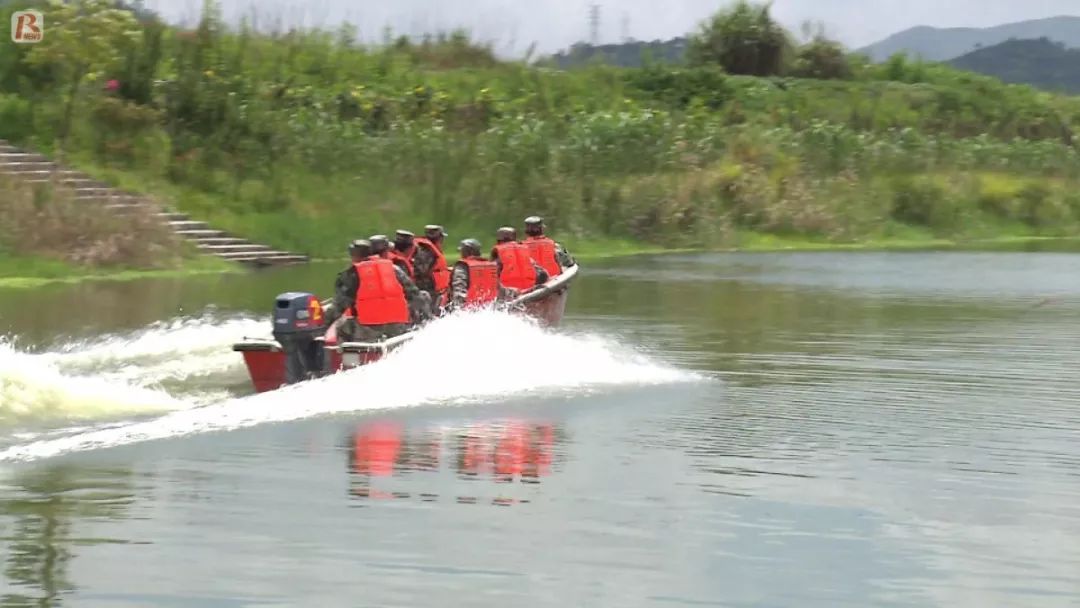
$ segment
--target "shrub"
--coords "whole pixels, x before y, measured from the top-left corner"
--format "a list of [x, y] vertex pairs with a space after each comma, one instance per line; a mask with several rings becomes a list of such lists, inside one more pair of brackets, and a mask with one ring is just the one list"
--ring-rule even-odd
[[737, 0], [731, 7], [717, 13], [701, 27], [700, 31], [689, 40], [688, 59], [694, 65], [718, 64], [731, 74], [763, 76], [779, 75], [783, 72], [791, 50], [790, 35], [771, 17], [769, 5], [752, 4], [744, 0]]
[[844, 50], [839, 43], [820, 37], [816, 37], [810, 42], [800, 47], [795, 55], [791, 70], [791, 74], [796, 77], [822, 79], [848, 79], [852, 77], [852, 69]]

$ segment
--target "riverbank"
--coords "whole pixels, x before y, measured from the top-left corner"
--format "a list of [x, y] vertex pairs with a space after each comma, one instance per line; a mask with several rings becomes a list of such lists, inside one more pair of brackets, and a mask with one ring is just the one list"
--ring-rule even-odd
[[[1080, 252], [1080, 237], [1007, 236], [992, 238], [957, 240], [929, 238], [891, 238], [848, 243], [834, 243], [761, 234], [744, 234], [741, 244], [732, 247], [660, 248], [627, 241], [608, 240], [590, 245], [578, 243], [576, 247], [568, 247], [579, 262], [586, 263], [649, 255], [658, 256], [685, 254], [746, 252], [751, 253], [855, 251], [977, 251]], [[170, 269], [100, 268], [88, 269], [54, 260], [30, 257], [0, 257], [0, 289], [31, 289], [57, 284], [103, 281], [132, 281], [144, 279], [179, 278], [198, 275], [252, 272], [241, 265], [210, 256], [202, 256], [185, 262], [182, 267]], [[343, 262], [344, 254], [338, 258], [316, 258], [311, 262], [320, 263]]]
[[792, 252], [870, 251], [1041, 251], [1080, 252], [1080, 237], [1005, 236], [1001, 237], [957, 240], [930, 238], [891, 238], [848, 243], [834, 243], [803, 239], [776, 237], [772, 235], [748, 234], [740, 245], [731, 247], [663, 249], [659, 248], [627, 245], [615, 252], [606, 252], [588, 249], [581, 253], [572, 251], [576, 259], [587, 262], [644, 255], [665, 255], [695, 253], [733, 253], [737, 252], [760, 253]]
[[185, 259], [181, 265], [175, 268], [153, 269], [127, 267], [97, 268], [81, 266], [49, 258], [29, 256], [0, 256], [0, 289], [19, 289], [36, 288], [52, 284], [98, 281], [125, 281], [154, 278], [172, 278], [208, 274], [234, 273], [244, 271], [242, 266], [211, 256], [201, 256]]
[[[464, 38], [427, 46], [364, 47], [301, 31], [286, 42], [223, 26], [212, 11], [204, 16], [199, 37], [156, 22], [137, 26], [143, 42], [123, 50], [138, 70], [84, 85], [74, 106], [54, 90], [0, 89], [0, 136], [50, 156], [64, 143], [67, 163], [107, 183], [167, 200], [171, 207], [211, 226], [271, 247], [323, 259], [342, 259], [346, 242], [372, 234], [442, 222], [456, 240], [470, 235], [489, 245], [496, 228], [538, 213], [548, 219], [551, 233], [581, 256], [605, 256], [637, 251], [945, 246], [1012, 237], [1071, 237], [1080, 234], [1080, 152], [1071, 144], [1080, 132], [1080, 98], [1048, 94], [948, 68], [901, 61], [885, 66], [863, 65], [843, 80], [733, 76], [714, 66], [625, 69], [602, 67], [562, 72], [495, 60]], [[70, 108], [70, 134], [55, 123]], [[35, 255], [27, 246], [9, 250]]]

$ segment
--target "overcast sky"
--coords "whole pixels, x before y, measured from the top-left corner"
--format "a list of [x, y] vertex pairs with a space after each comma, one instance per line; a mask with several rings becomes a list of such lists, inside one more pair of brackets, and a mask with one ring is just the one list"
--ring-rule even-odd
[[[617, 42], [625, 35], [644, 40], [671, 38], [686, 33], [717, 9], [728, 3], [724, 0], [259, 0], [221, 0], [226, 17], [234, 17], [255, 6], [264, 21], [274, 17], [290, 24], [333, 25], [345, 19], [357, 25], [365, 39], [377, 41], [386, 25], [398, 33], [417, 34], [463, 26], [471, 30], [476, 38], [492, 42], [501, 53], [520, 54], [535, 41], [540, 52], [554, 51], [589, 37], [588, 6], [593, 2], [601, 7], [600, 42]], [[774, 0], [774, 15], [796, 33], [803, 20], [822, 21], [830, 34], [855, 49], [906, 28], [917, 25], [983, 27], [1027, 19], [1061, 15], [1080, 15], [1080, 0]], [[145, 0], [145, 4], [174, 20], [191, 20], [198, 16], [201, 0]]]

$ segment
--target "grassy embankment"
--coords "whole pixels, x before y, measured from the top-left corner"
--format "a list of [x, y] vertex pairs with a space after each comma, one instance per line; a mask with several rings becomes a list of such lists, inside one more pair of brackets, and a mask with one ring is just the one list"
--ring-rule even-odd
[[89, 278], [113, 280], [154, 276], [158, 277], [203, 272], [220, 272], [231, 268], [226, 262], [201, 255], [187, 243], [182, 242], [145, 212], [129, 214], [123, 218], [93, 212], [93, 207], [75, 200], [69, 190], [47, 186], [31, 186], [0, 175], [0, 288], [32, 287], [51, 282], [84, 280]]
[[[185, 32], [151, 23], [140, 26], [140, 41], [117, 50], [120, 61], [86, 80], [73, 111], [67, 148], [72, 164], [107, 181], [171, 198], [179, 209], [248, 238], [322, 258], [342, 258], [345, 243], [359, 236], [438, 221], [448, 226], [454, 239], [474, 235], [489, 243], [495, 228], [538, 212], [548, 218], [552, 233], [579, 255], [680, 248], [903, 247], [1080, 235], [1080, 157], [1071, 141], [1080, 123], [1080, 98], [1057, 96], [938, 66], [895, 61], [883, 66], [857, 65], [848, 80], [779, 79], [730, 76], [715, 68], [584, 69], [560, 73], [497, 60], [459, 36], [424, 44], [395, 43], [377, 48], [359, 47], [344, 30], [265, 36], [226, 29], [209, 13], [195, 31]], [[56, 151], [65, 107], [58, 85], [24, 70], [26, 49], [15, 50], [0, 85], [0, 136], [48, 152]], [[101, 90], [110, 77], [121, 83], [115, 93]]]

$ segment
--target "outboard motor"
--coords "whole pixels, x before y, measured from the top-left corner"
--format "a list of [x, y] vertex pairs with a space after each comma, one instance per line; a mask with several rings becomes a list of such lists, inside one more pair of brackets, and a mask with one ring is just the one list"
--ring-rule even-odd
[[277, 295], [273, 316], [273, 337], [281, 344], [285, 357], [285, 380], [288, 385], [324, 375], [327, 371], [323, 343], [315, 339], [324, 335], [326, 326], [323, 308], [319, 300], [312, 294], [300, 292], [290, 292]]

